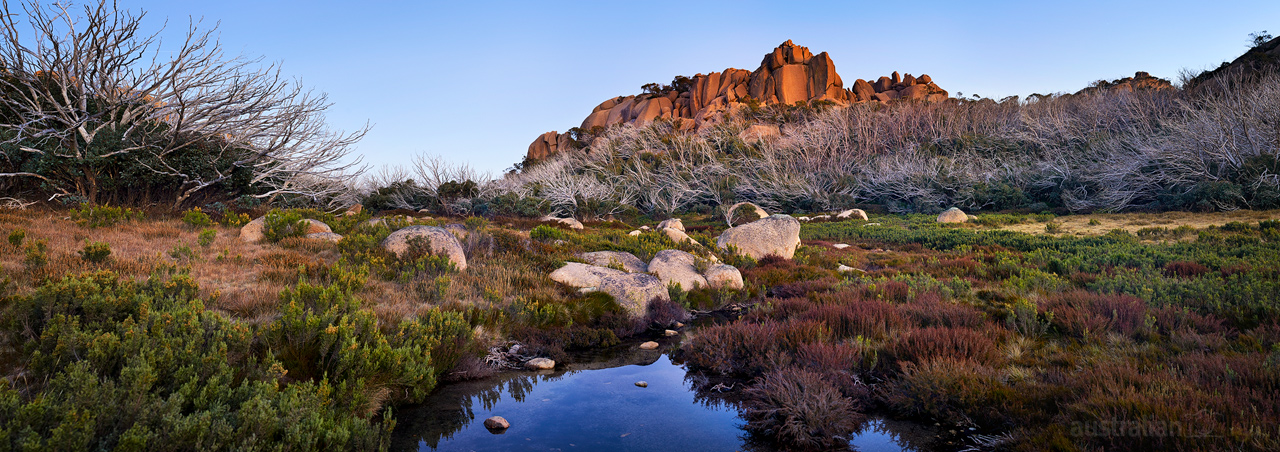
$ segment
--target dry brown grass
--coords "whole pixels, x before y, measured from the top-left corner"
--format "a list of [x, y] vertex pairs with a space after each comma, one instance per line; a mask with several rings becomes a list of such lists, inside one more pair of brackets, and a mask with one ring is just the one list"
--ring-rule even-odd
[[[263, 279], [264, 274], [278, 268], [262, 264], [283, 253], [292, 253], [289, 258], [276, 260], [278, 264], [308, 263], [316, 266], [336, 257], [331, 251], [323, 255], [302, 250], [286, 250], [276, 246], [245, 243], [239, 240], [239, 229], [218, 226], [215, 240], [207, 247], [198, 246], [199, 229], [192, 229], [176, 219], [151, 219], [101, 228], [85, 228], [75, 224], [63, 211], [31, 210], [0, 212], [0, 234], [7, 236], [12, 230], [20, 228], [26, 231], [26, 245], [44, 239], [48, 245], [48, 265], [30, 271], [23, 262], [25, 250], [11, 246], [6, 242], [0, 243], [0, 269], [12, 276], [20, 292], [30, 292], [42, 279], [102, 269], [114, 271], [122, 276], [137, 279], [145, 278], [158, 268], [169, 266], [188, 271], [200, 286], [202, 296], [212, 301], [209, 307], [243, 317], [256, 317], [274, 311], [277, 295], [287, 285]], [[111, 246], [110, 260], [100, 264], [85, 263], [76, 252], [82, 249], [86, 240], [105, 242]], [[176, 259], [170, 254], [174, 249], [186, 245], [196, 254], [194, 260]], [[317, 247], [310, 244], [300, 244], [300, 249]], [[296, 264], [291, 270], [296, 281]]]
[[[1236, 210], [1238, 211], [1204, 213], [1184, 212], [1140, 213], [1105, 213], [1059, 216], [1052, 221], [1062, 226], [1062, 232], [1054, 235], [1102, 235], [1114, 229], [1120, 229], [1133, 233], [1141, 229], [1151, 227], [1164, 227], [1169, 229], [1184, 226], [1201, 229], [1211, 226], [1219, 226], [1232, 222], [1255, 223], [1262, 220], [1280, 219], [1280, 210], [1255, 211], [1251, 210]], [[1045, 223], [1036, 222], [997, 227], [992, 229], [1002, 229], [1033, 234], [1046, 234]], [[1091, 225], [1089, 220], [1096, 220], [1100, 224]]]

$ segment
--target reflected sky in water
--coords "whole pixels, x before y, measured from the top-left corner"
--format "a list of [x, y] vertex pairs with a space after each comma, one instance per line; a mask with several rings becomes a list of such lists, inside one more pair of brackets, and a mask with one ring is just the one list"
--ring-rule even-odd
[[[703, 382], [687, 377], [685, 367], [675, 364], [665, 355], [653, 354], [639, 364], [551, 373], [508, 373], [493, 379], [442, 386], [425, 404], [398, 412], [393, 450], [448, 451], [640, 451], [663, 450], [723, 451], [749, 450], [763, 451], [777, 448], [754, 440], [744, 431], [735, 406], [690, 387]], [[893, 451], [914, 450], [898, 431], [902, 424], [877, 419], [870, 422], [852, 442], [858, 451]], [[494, 415], [505, 417], [512, 426], [501, 434], [493, 434], [483, 426], [483, 420]], [[638, 381], [648, 382], [647, 389], [635, 386]]]

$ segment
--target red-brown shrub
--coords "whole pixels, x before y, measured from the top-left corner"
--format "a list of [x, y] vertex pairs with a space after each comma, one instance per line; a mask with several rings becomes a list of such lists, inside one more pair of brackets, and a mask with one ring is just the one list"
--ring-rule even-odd
[[[905, 327], [907, 323], [894, 305], [878, 300], [855, 299], [851, 302], [843, 304], [827, 304], [808, 312], [801, 318], [826, 324], [835, 338], [848, 339], [859, 337], [880, 339], [885, 338], [893, 331]], [[834, 298], [821, 297], [818, 301], [823, 302]]]
[[948, 327], [928, 327], [910, 331], [897, 337], [889, 346], [894, 357], [899, 361], [921, 362], [937, 358], [971, 359], [981, 363], [991, 363], [999, 357], [994, 341], [989, 337], [973, 329]]
[[1044, 305], [1044, 309], [1054, 314], [1052, 324], [1064, 333], [1079, 337], [1096, 336], [1108, 331], [1112, 331], [1131, 336], [1135, 335], [1144, 328], [1147, 311], [1146, 305], [1139, 299], [1128, 295], [1098, 294], [1080, 290], [1053, 295]]
[[745, 392], [745, 399], [741, 416], [747, 421], [746, 429], [773, 437], [790, 448], [826, 450], [841, 446], [848, 447], [848, 437], [865, 419], [854, 402], [842, 395], [822, 374], [798, 369], [782, 369], [767, 374]]
[[881, 281], [867, 287], [868, 298], [879, 299], [894, 302], [905, 302], [909, 299], [910, 287], [907, 283], [896, 281]]
[[900, 305], [901, 311], [916, 324], [923, 327], [934, 326], [943, 326], [973, 328], [982, 328], [985, 324], [983, 314], [972, 306], [964, 305], [942, 299], [936, 292], [930, 291], [919, 295], [915, 299], [908, 303]]
[[955, 276], [966, 277], [975, 275], [980, 264], [968, 256], [952, 259], [946, 259], [939, 261], [936, 265], [938, 276]]
[[848, 342], [839, 344], [825, 343], [814, 343], [801, 345], [796, 355], [795, 364], [805, 369], [822, 374], [824, 378], [836, 385], [842, 394], [857, 401], [865, 401], [870, 392], [860, 376], [872, 370], [871, 366], [875, 365], [874, 350], [858, 342]]
[[1174, 261], [1166, 264], [1164, 270], [1167, 275], [1172, 277], [1189, 278], [1198, 277], [1208, 273], [1209, 269], [1205, 266], [1196, 262], [1186, 261]]
[[951, 425], [965, 425], [977, 422], [981, 425], [998, 425], [1007, 423], [1017, 393], [1005, 381], [999, 371], [971, 360], [948, 357], [942, 357], [917, 363], [911, 362], [903, 363], [901, 375], [887, 382], [877, 393], [878, 397], [891, 410], [902, 416], [933, 419]]
[[812, 294], [823, 293], [832, 291], [841, 282], [832, 276], [825, 276], [816, 280], [808, 280], [776, 285], [768, 289], [768, 295], [779, 298], [787, 298], [804, 297]]
[[1224, 331], [1225, 321], [1211, 314], [1201, 315], [1181, 306], [1164, 306], [1152, 309], [1151, 314], [1155, 317], [1156, 321], [1155, 325], [1159, 332], [1167, 335], [1184, 329], [1201, 334], [1216, 334]]
[[708, 370], [721, 374], [753, 377], [789, 365], [800, 346], [829, 340], [830, 334], [826, 326], [810, 321], [796, 321], [782, 322], [769, 321], [760, 323], [739, 322], [701, 328], [697, 334], [683, 346], [683, 356], [691, 366]]

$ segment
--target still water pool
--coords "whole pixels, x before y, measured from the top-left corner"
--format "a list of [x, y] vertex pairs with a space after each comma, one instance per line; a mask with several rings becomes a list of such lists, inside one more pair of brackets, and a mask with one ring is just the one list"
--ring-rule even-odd
[[[506, 373], [490, 379], [441, 386], [424, 404], [398, 411], [393, 450], [446, 451], [636, 451], [667, 450], [700, 451], [778, 450], [779, 446], [755, 441], [747, 434], [734, 406], [714, 397], [701, 396], [692, 389], [685, 367], [674, 363], [661, 351], [632, 352], [611, 360], [578, 365], [555, 371]], [[914, 444], [931, 435], [915, 426], [875, 418], [850, 442], [853, 449], [865, 451], [900, 451], [919, 450]], [[512, 426], [499, 434], [492, 433], [482, 425], [485, 418], [496, 415], [506, 418]], [[648, 383], [647, 388], [634, 385], [640, 380]]]

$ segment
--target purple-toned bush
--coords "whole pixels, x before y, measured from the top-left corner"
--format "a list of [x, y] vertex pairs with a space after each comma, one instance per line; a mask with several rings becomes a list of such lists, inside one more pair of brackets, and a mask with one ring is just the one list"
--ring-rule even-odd
[[1130, 336], [1137, 335], [1145, 326], [1147, 308], [1145, 303], [1135, 297], [1125, 295], [1099, 294], [1079, 290], [1055, 295], [1045, 303], [1044, 309], [1053, 314], [1053, 325], [1066, 334], [1080, 337], [1099, 336], [1107, 332], [1115, 332]]
[[783, 369], [766, 374], [746, 391], [741, 415], [747, 422], [747, 429], [775, 439], [791, 448], [822, 450], [843, 446], [847, 447], [849, 435], [865, 420], [865, 416], [858, 412], [854, 402], [843, 396], [839, 390], [820, 373], [796, 369]]
[[[806, 313], [800, 318], [816, 321], [827, 325], [835, 338], [849, 339], [858, 337], [871, 338], [887, 338], [891, 332], [905, 327], [908, 323], [899, 312], [899, 308], [884, 301], [863, 299], [846, 292], [818, 298], [825, 305]], [[844, 303], [839, 303], [843, 299], [848, 301]]]
[[965, 328], [941, 327], [929, 327], [910, 331], [897, 337], [890, 345], [893, 356], [899, 361], [923, 362], [939, 358], [967, 359], [982, 363], [992, 363], [999, 357], [994, 341], [988, 336], [976, 330]]
[[791, 364], [794, 355], [801, 345], [829, 341], [830, 333], [826, 327], [816, 322], [807, 321], [769, 322], [759, 323], [735, 323], [702, 328], [683, 348], [683, 356], [691, 366], [712, 371], [720, 374], [752, 377]]

